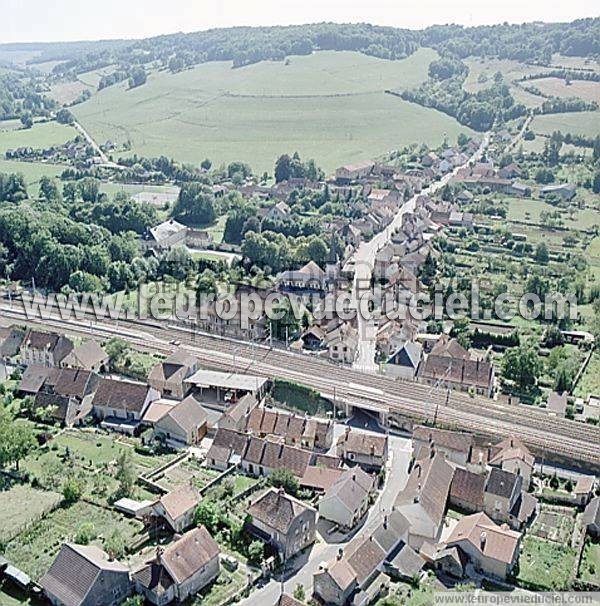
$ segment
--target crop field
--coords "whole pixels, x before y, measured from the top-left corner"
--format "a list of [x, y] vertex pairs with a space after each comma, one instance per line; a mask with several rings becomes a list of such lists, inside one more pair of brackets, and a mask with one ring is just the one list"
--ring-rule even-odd
[[542, 78], [540, 79], [530, 80], [527, 84], [534, 86], [547, 95], [559, 97], [577, 97], [589, 101], [600, 101], [600, 82], [576, 80], [571, 81], [571, 83], [567, 85], [564, 79], [556, 78]]
[[530, 128], [536, 133], [551, 135], [555, 131], [561, 131], [563, 134], [568, 132], [572, 134], [576, 134], [588, 137], [593, 137], [600, 134], [600, 112], [573, 112], [553, 114], [541, 115], [535, 117]]
[[414, 87], [426, 78], [429, 63], [436, 56], [434, 51], [423, 49], [403, 61], [387, 61], [351, 52], [322, 52], [304, 57], [294, 57], [285, 63], [265, 62], [235, 70], [226, 62], [209, 63], [177, 74], [157, 72], [150, 75], [147, 84], [130, 91], [126, 82], [99, 92], [86, 102], [72, 108], [78, 119], [100, 143], [110, 139], [119, 145], [130, 139], [133, 153], [148, 156], [166, 155], [197, 164], [205, 157], [210, 157], [214, 165], [239, 160], [250, 163], [256, 171], [272, 171], [275, 160], [281, 153], [298, 151], [305, 158], [313, 158], [329, 172], [340, 164], [378, 156], [412, 142], [439, 144], [445, 135], [453, 142], [459, 132], [469, 132], [453, 119], [439, 112], [412, 104], [384, 93], [387, 88], [402, 89]]
[[566, 56], [558, 54], [554, 54], [552, 57], [552, 65], [567, 67], [567, 68], [582, 69], [600, 71], [600, 62], [591, 58], [571, 56]]

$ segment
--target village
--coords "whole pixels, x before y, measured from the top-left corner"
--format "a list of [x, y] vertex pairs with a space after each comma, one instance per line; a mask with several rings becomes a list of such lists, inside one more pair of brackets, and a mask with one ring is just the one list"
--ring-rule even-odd
[[[98, 592], [112, 595], [116, 604], [133, 593], [158, 606], [195, 597], [202, 603], [225, 603], [244, 597], [243, 603], [297, 604], [309, 597], [323, 604], [368, 604], [391, 591], [430, 591], [470, 584], [484, 588], [563, 589], [593, 576], [600, 516], [597, 478], [570, 472], [538, 459], [520, 440], [508, 436], [497, 443], [482, 443], [469, 433], [415, 424], [407, 432], [381, 426], [376, 417], [357, 411], [348, 419], [342, 410], [315, 416], [294, 408], [293, 402], [315, 396], [289, 385], [282, 391], [271, 378], [203, 369], [199, 359], [182, 349], [154, 365], [143, 383], [114, 372], [118, 339], [105, 344], [40, 330], [14, 326], [1, 329], [5, 396], [19, 412], [19, 421], [36, 439], [17, 455], [15, 471], [6, 470], [2, 502], [11, 512], [11, 496], [27, 492], [37, 511], [16, 511], [17, 524], [3, 529], [4, 554], [1, 567], [5, 585], [49, 599], [52, 604], [83, 604]], [[36, 549], [36, 528], [70, 514], [68, 524], [44, 550]], [[553, 561], [553, 573], [544, 567], [548, 557]]]

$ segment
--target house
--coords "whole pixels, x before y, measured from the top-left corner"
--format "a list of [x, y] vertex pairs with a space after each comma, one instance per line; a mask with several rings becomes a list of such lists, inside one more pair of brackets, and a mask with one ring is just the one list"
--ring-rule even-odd
[[435, 355], [433, 351], [427, 357], [424, 363], [420, 365], [417, 376], [420, 381], [429, 385], [446, 385], [453, 389], [464, 391], [472, 390], [478, 394], [491, 397], [493, 392], [495, 375], [493, 365], [486, 361], [451, 357], [444, 355]]
[[359, 341], [358, 336], [358, 332], [348, 321], [341, 324], [335, 329], [326, 335], [325, 341], [327, 346], [329, 358], [334, 361], [348, 364], [352, 364], [355, 360]]
[[312, 351], [317, 351], [323, 348], [326, 336], [326, 332], [319, 326], [315, 325], [311, 325], [303, 332], [300, 338], [303, 348]]
[[192, 355], [182, 349], [178, 349], [152, 368], [148, 376], [148, 384], [163, 396], [168, 398], [183, 399], [190, 387], [185, 381], [188, 378], [198, 370], [198, 360]]
[[565, 183], [563, 184], [547, 185], [540, 189], [539, 193], [541, 197], [551, 196], [555, 197], [559, 197], [564, 200], [569, 201], [576, 196], [576, 184]]
[[484, 507], [484, 496], [485, 486], [487, 478], [485, 474], [475, 473], [457, 466], [454, 472], [450, 486], [449, 503], [460, 510], [470, 513], [481, 512]]
[[375, 163], [371, 161], [362, 161], [359, 162], [343, 166], [336, 169], [335, 174], [335, 179], [337, 184], [348, 184], [354, 181], [364, 178], [370, 174], [375, 166]]
[[345, 529], [349, 529], [355, 526], [367, 512], [371, 499], [376, 487], [376, 478], [372, 475], [365, 472], [359, 467], [354, 467], [344, 471], [333, 485], [327, 490], [318, 502], [319, 516], [332, 522]]
[[428, 455], [414, 462], [404, 489], [398, 494], [395, 504], [395, 509], [403, 515], [409, 522], [409, 531], [407, 543], [415, 550], [420, 550], [423, 544], [428, 542], [437, 543], [440, 538], [454, 470], [443, 454], [432, 449]]
[[511, 513], [523, 489], [523, 477], [497, 468], [492, 468], [489, 475], [485, 488], [484, 497], [484, 510], [487, 515], [498, 522], [508, 522]]
[[380, 572], [387, 557], [396, 550], [401, 543], [406, 541], [408, 529], [408, 522], [399, 512], [393, 511], [384, 517], [383, 521], [371, 532], [357, 535], [344, 548], [340, 549], [336, 558], [320, 565], [319, 569], [313, 574], [313, 592], [322, 603], [340, 605], [350, 604], [363, 606], [375, 600], [380, 589]]
[[516, 163], [511, 163], [503, 167], [498, 170], [498, 177], [505, 179], [512, 179], [520, 177], [522, 174], [522, 172]]
[[425, 561], [422, 556], [407, 544], [404, 544], [391, 561], [386, 562], [385, 570], [393, 576], [403, 580], [413, 581], [418, 578], [422, 570], [425, 565]]
[[288, 291], [292, 292], [305, 291], [317, 292], [325, 290], [325, 273], [315, 262], [311, 260], [301, 268], [297, 270], [291, 270], [282, 272], [277, 279], [279, 288], [283, 291]]
[[585, 510], [582, 517], [582, 523], [586, 529], [587, 533], [592, 537], [596, 538], [600, 537], [600, 497], [595, 497], [590, 501]]
[[474, 566], [484, 574], [504, 580], [508, 577], [517, 562], [521, 537], [520, 533], [509, 529], [506, 525], [498, 526], [484, 513], [477, 513], [461, 519], [452, 530], [445, 543], [448, 548], [456, 547], [464, 553]]
[[313, 543], [316, 537], [316, 524], [317, 514], [316, 510], [288, 494], [282, 489], [272, 488], [251, 503], [247, 510], [249, 518], [248, 528], [251, 533], [270, 544], [278, 553], [283, 560], [289, 559]]
[[166, 443], [173, 447], [184, 447], [199, 444], [207, 432], [207, 416], [205, 411], [199, 402], [197, 402], [193, 396], [189, 396], [171, 407], [154, 424], [154, 436], [164, 439]]
[[185, 245], [188, 228], [182, 224], [173, 219], [168, 219], [162, 223], [148, 230], [142, 237], [141, 245], [143, 249], [167, 250], [173, 247]]
[[526, 490], [530, 484], [535, 462], [535, 458], [521, 441], [516, 438], [508, 438], [490, 449], [488, 464], [492, 467], [496, 467], [519, 475], [523, 478], [523, 486]]
[[564, 418], [566, 414], [567, 406], [567, 391], [560, 394], [556, 392], [552, 392], [548, 395], [547, 406], [547, 411], [551, 416], [555, 416], [560, 418]]
[[165, 548], [158, 547], [155, 558], [133, 574], [133, 579], [137, 592], [144, 596], [147, 601], [158, 606], [162, 606], [173, 601], [181, 602], [200, 591], [216, 579], [220, 571], [220, 548], [204, 526], [200, 526], [185, 534]]
[[29, 364], [25, 369], [21, 377], [17, 391], [19, 395], [24, 397], [29, 396], [35, 397], [40, 391], [47, 380], [54, 381], [58, 374], [59, 370], [53, 367], [43, 366], [35, 364]]
[[241, 457], [241, 465], [245, 472], [254, 476], [269, 476], [273, 471], [283, 468], [287, 469], [298, 478], [302, 478], [312, 458], [311, 451], [297, 447], [287, 445], [267, 439], [263, 439], [255, 437], [249, 437], [247, 445]]
[[421, 425], [413, 427], [413, 458], [419, 459], [428, 454], [433, 447], [436, 452], [440, 452], [445, 455], [447, 460], [464, 467], [470, 459], [474, 441], [472, 434], [461, 432], [433, 428]]
[[266, 214], [264, 218], [273, 221], [282, 221], [288, 218], [291, 214], [291, 210], [289, 206], [285, 202], [281, 201], [270, 208]]
[[75, 347], [67, 354], [60, 364], [64, 368], [79, 368], [97, 373], [102, 372], [108, 368], [109, 361], [109, 357], [103, 348], [99, 345], [97, 341], [90, 339]]
[[328, 450], [332, 444], [333, 436], [333, 422], [307, 417], [279, 411], [272, 410], [262, 407], [257, 407], [252, 410], [247, 418], [246, 431], [260, 437], [273, 436], [280, 436], [286, 444], [294, 446], [301, 446], [305, 448], [314, 449]]
[[579, 476], [573, 492], [578, 505], [585, 507], [591, 499], [593, 495], [596, 484], [596, 480], [595, 476]]
[[388, 453], [388, 440], [387, 436], [364, 432], [350, 429], [350, 427], [346, 427], [345, 431], [338, 439], [336, 447], [338, 456], [351, 465], [358, 465], [366, 471], [380, 470], [386, 464]]
[[71, 427], [83, 421], [92, 411], [92, 402], [100, 379], [95, 373], [77, 368], [60, 368], [46, 378], [35, 396], [32, 409], [34, 414], [41, 415], [43, 411], [48, 411], [51, 418], [61, 423], [67, 427]]
[[307, 466], [303, 476], [299, 481], [301, 487], [319, 494], [325, 493], [335, 484], [346, 471], [338, 467], [335, 468], [317, 464], [312, 464]]
[[8, 327], [0, 327], [0, 360], [7, 362], [16, 357], [20, 350], [21, 345], [26, 334], [25, 330], [19, 328], [14, 326], [10, 326]]
[[124, 420], [130, 422], [139, 422], [149, 404], [160, 397], [160, 392], [145, 384], [117, 379], [101, 378], [92, 402], [94, 415], [101, 421]]
[[200, 495], [192, 483], [184, 483], [161, 497], [154, 505], [154, 514], [167, 522], [171, 529], [175, 532], [181, 533], [192, 525], [195, 511], [200, 501]]
[[62, 361], [74, 347], [72, 341], [66, 337], [53, 333], [44, 332], [33, 329], [28, 329], [19, 348], [19, 358], [21, 363], [25, 365], [34, 364], [42, 366], [49, 366], [54, 367], [59, 366]]
[[241, 462], [241, 457], [246, 449], [248, 442], [248, 436], [241, 432], [227, 428], [219, 428], [214, 436], [212, 444], [207, 453], [206, 458], [206, 463], [209, 468], [223, 471]]
[[40, 581], [43, 593], [53, 606], [118, 606], [131, 592], [129, 569], [118, 561], [109, 559], [108, 555], [98, 547], [91, 545], [86, 546], [64, 543], [49, 569]]
[[466, 204], [470, 203], [474, 201], [474, 197], [472, 193], [467, 190], [463, 190], [457, 195], [456, 200], [464, 204]]

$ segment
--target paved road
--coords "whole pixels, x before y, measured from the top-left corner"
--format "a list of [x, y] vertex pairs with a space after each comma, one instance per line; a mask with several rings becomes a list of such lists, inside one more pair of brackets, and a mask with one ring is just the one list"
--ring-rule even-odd
[[[292, 563], [288, 564], [288, 571], [282, 583], [280, 578], [272, 580], [262, 587], [256, 590], [246, 599], [239, 603], [244, 606], [265, 606], [275, 604], [283, 591], [291, 595], [298, 584], [303, 585], [308, 596], [312, 593], [313, 574], [317, 571], [321, 563], [331, 560], [337, 555], [339, 549], [344, 547], [356, 533], [373, 531], [381, 521], [385, 513], [390, 511], [400, 490], [404, 487], [408, 477], [408, 466], [412, 450], [410, 439], [392, 435], [389, 438], [390, 457], [388, 461], [386, 482], [376, 501], [370, 509], [366, 519], [359, 530], [341, 541], [328, 543], [321, 538], [308, 553], [303, 554]], [[345, 424], [336, 424], [335, 434], [338, 435], [345, 430]]]
[[[490, 134], [486, 133], [479, 148], [466, 163], [456, 168], [451, 172], [443, 176], [440, 180], [433, 183], [402, 205], [391, 223], [368, 242], [362, 242], [353, 256], [355, 269], [352, 293], [354, 298], [353, 307], [359, 310], [359, 301], [361, 296], [370, 292], [372, 275], [374, 263], [377, 252], [387, 244], [396, 230], [401, 227], [403, 215], [414, 212], [416, 200], [419, 195], [432, 195], [446, 185], [459, 169], [472, 161], [476, 161], [481, 158], [490, 141]], [[359, 344], [357, 356], [353, 366], [357, 369], [367, 372], [374, 372], [378, 369], [375, 360], [377, 325], [376, 320], [370, 314], [358, 313], [358, 322]]]

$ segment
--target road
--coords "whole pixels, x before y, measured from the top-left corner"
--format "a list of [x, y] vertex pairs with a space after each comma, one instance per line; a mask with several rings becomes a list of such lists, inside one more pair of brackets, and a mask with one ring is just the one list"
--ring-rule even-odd
[[[414, 212], [417, 197], [421, 195], [432, 195], [443, 187], [454, 177], [458, 170], [468, 164], [481, 158], [490, 141], [490, 133], [485, 133], [480, 146], [465, 164], [457, 167], [451, 172], [446, 174], [438, 181], [432, 183], [401, 206], [391, 223], [368, 242], [361, 243], [353, 256], [355, 270], [352, 293], [353, 297], [353, 309], [359, 309], [359, 302], [360, 298], [371, 291], [372, 274], [376, 255], [390, 240], [395, 231], [402, 226], [402, 221], [405, 214]], [[359, 342], [357, 355], [353, 365], [356, 369], [366, 372], [377, 372], [377, 365], [375, 361], [376, 349], [377, 323], [371, 314], [357, 313]]]
[[[329, 538], [319, 537], [318, 541], [310, 550], [303, 554], [287, 565], [287, 572], [284, 576], [283, 583], [280, 577], [272, 579], [265, 585], [252, 593], [249, 597], [239, 603], [243, 606], [263, 606], [276, 604], [282, 592], [292, 595], [294, 590], [298, 584], [303, 585], [308, 596], [312, 593], [313, 574], [317, 571], [322, 562], [326, 562], [336, 557], [340, 548], [344, 547], [356, 534], [372, 532], [381, 522], [385, 513], [391, 511], [397, 495], [406, 483], [408, 476], [408, 466], [412, 451], [411, 440], [390, 434], [389, 439], [389, 456], [386, 473], [386, 481], [376, 500], [370, 509], [366, 518], [358, 530], [340, 540], [333, 542]], [[336, 424], [335, 431], [338, 436], [345, 428], [345, 424]]]
[[20, 301], [0, 302], [0, 314], [5, 324], [16, 323], [77, 336], [104, 340], [116, 336], [126, 339], [133, 348], [168, 355], [178, 347], [174, 340], [199, 359], [203, 367], [218, 370], [246, 373], [281, 379], [306, 385], [350, 411], [358, 408], [398, 419], [402, 422], [432, 422], [435, 417], [438, 424], [475, 433], [485, 440], [496, 441], [511, 436], [518, 438], [539, 454], [546, 453], [546, 460], [580, 467], [584, 470], [600, 470], [600, 427], [561, 418], [550, 417], [545, 411], [534, 407], [511, 404], [454, 391], [447, 393], [413, 381], [399, 381], [366, 373], [322, 359], [291, 351], [286, 351], [198, 332], [187, 327], [149, 321], [106, 320], [98, 321], [90, 316], [69, 320], [52, 310], [45, 319], [35, 320], [27, 317]]
[[119, 170], [124, 170], [124, 167], [110, 160], [103, 151], [100, 146], [93, 138], [84, 128], [83, 126], [76, 121], [74, 121], [73, 124], [74, 128], [82, 135], [100, 158], [102, 161], [101, 167], [102, 166]]

